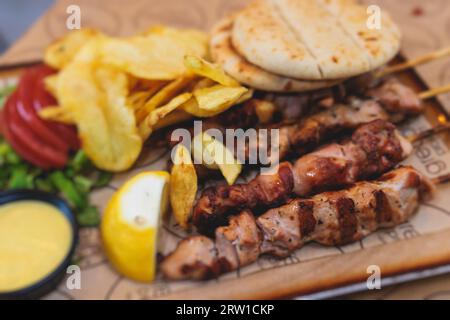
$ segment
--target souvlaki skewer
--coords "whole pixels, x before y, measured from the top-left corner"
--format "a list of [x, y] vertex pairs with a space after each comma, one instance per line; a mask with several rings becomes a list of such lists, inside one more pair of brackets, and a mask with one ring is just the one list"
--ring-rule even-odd
[[327, 246], [347, 244], [361, 239], [378, 229], [394, 227], [408, 220], [417, 209], [421, 201], [431, 198], [436, 184], [448, 181], [450, 177], [446, 176], [430, 180], [412, 167], [406, 166], [391, 171], [376, 180], [358, 182], [348, 189], [322, 193], [306, 199], [295, 199], [280, 207], [269, 210], [257, 218], [248, 210], [241, 211], [239, 215], [231, 217], [227, 226], [216, 228], [215, 233], [215, 240], [202, 236], [191, 236], [181, 241], [176, 249], [163, 260], [160, 269], [165, 277], [172, 280], [193, 279], [197, 280], [212, 278], [226, 272], [232, 271], [256, 261], [260, 255], [267, 254], [278, 257], [286, 257], [307, 243], [313, 241]]
[[[442, 93], [450, 91], [450, 85], [443, 86], [420, 93], [416, 93], [410, 88], [392, 77], [379, 86], [368, 90], [366, 94], [371, 98], [365, 99], [351, 97], [344, 103], [337, 104], [321, 112], [308, 116], [296, 123], [279, 127], [279, 134], [278, 153], [274, 155], [277, 159], [284, 159], [289, 155], [302, 155], [316, 148], [332, 137], [348, 130], [353, 130], [358, 126], [376, 119], [380, 119], [397, 123], [407, 118], [421, 114], [424, 110], [423, 100], [428, 99]], [[268, 142], [253, 144], [254, 148], [266, 147]], [[247, 154], [251, 151], [247, 151], [243, 154]]]
[[[295, 123], [268, 127], [278, 129], [276, 140], [267, 128], [262, 128], [265, 132], [260, 132], [261, 128], [257, 129], [254, 139], [248, 139], [243, 143], [235, 143], [234, 155], [243, 163], [250, 163], [250, 154], [257, 160], [255, 164], [268, 166], [290, 157], [303, 155], [317, 148], [326, 142], [343, 133], [351, 132], [360, 125], [376, 119], [380, 119], [396, 123], [424, 112], [423, 100], [430, 98], [450, 90], [450, 85], [440, 87], [417, 93], [394, 78], [390, 78], [379, 86], [368, 90], [366, 94], [369, 98], [349, 97], [345, 103], [339, 103], [324, 110], [304, 117]], [[203, 131], [210, 129], [224, 128], [244, 121], [257, 123], [257, 118], [248, 116], [258, 107], [255, 102], [250, 101], [247, 105], [243, 106], [235, 113], [231, 111], [220, 116], [220, 119], [209, 119], [203, 123]], [[197, 172], [200, 177], [213, 175], [214, 171], [205, 170], [202, 166], [196, 165]], [[267, 158], [254, 157], [254, 155], [261, 155], [261, 151], [266, 154]]]
[[323, 191], [335, 189], [351, 185], [359, 181], [379, 176], [392, 169], [412, 153], [413, 147], [410, 141], [401, 135], [393, 124], [387, 121], [379, 119], [359, 126], [354, 132], [350, 138], [340, 143], [332, 143], [299, 158], [292, 164], [288, 162], [283, 162], [270, 173], [258, 175], [254, 179], [247, 183], [228, 186], [222, 185], [211, 187], [204, 190], [193, 210], [193, 223], [201, 233], [210, 234], [216, 227], [224, 224], [230, 214], [236, 213], [244, 209], [252, 209], [258, 211], [285, 203], [292, 197], [306, 197]]
[[[424, 111], [423, 101], [450, 90], [450, 85], [448, 85], [417, 93], [394, 78], [390, 78], [379, 85], [365, 91], [365, 98], [360, 98], [353, 96], [347, 97], [345, 102], [335, 104], [322, 111], [305, 116], [296, 122], [291, 124], [273, 125], [268, 127], [279, 129], [277, 139], [273, 141], [270, 134], [263, 134], [261, 139], [258, 128], [255, 135], [256, 139], [251, 139], [242, 144], [237, 144], [234, 152], [241, 162], [246, 162], [251, 154], [259, 154], [260, 149], [266, 152], [276, 150], [273, 154], [268, 153], [268, 158], [261, 164], [261, 159], [257, 159], [259, 165], [269, 165], [285, 159], [289, 156], [297, 156], [302, 155], [315, 149], [331, 138], [344, 132], [352, 131], [358, 126], [376, 119], [381, 119], [395, 123], [420, 114]], [[258, 100], [251, 100], [243, 106], [225, 113], [216, 118], [212, 118], [203, 123], [203, 131], [208, 129], [233, 128], [241, 125], [245, 128], [258, 124]], [[263, 125], [262, 129], [267, 130]]]

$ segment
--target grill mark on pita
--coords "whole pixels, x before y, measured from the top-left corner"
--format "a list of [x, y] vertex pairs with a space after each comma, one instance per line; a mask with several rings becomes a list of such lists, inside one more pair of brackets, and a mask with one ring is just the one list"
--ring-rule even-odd
[[364, 54], [366, 61], [370, 67], [371, 69], [373, 64], [369, 55], [366, 48], [358, 41], [354, 38], [354, 37], [345, 27], [342, 23], [340, 19], [339, 15], [337, 15], [327, 6], [321, 1], [317, 1], [317, 4], [323, 8], [325, 10], [334, 18], [335, 18], [336, 24], [343, 33], [343, 34], [348, 35], [347, 36], [355, 46], [359, 48]]
[[[220, 63], [226, 72], [240, 82], [258, 89], [266, 91], [297, 92], [301, 92], [330, 87], [342, 81], [340, 80], [319, 80], [305, 81], [279, 75], [263, 69], [253, 64], [243, 56], [239, 54], [233, 44], [231, 37], [231, 30], [234, 22], [230, 18], [226, 18], [218, 23], [212, 32], [210, 41], [211, 47], [211, 55], [214, 61]], [[220, 45], [220, 50], [215, 49]], [[219, 33], [215, 30], [221, 30]]]
[[[312, 50], [307, 42], [306, 43], [301, 35], [302, 34], [297, 33], [293, 27], [288, 21], [285, 16], [283, 16], [282, 12], [276, 3], [270, 3], [270, 4], [274, 10], [272, 12], [276, 17], [280, 23], [285, 24], [292, 34], [299, 42], [303, 44], [310, 55], [317, 61], [319, 61], [318, 57], [314, 54], [313, 50]], [[324, 73], [319, 63], [316, 63], [316, 67], [318, 70], [320, 74], [321, 78], [324, 78]]]

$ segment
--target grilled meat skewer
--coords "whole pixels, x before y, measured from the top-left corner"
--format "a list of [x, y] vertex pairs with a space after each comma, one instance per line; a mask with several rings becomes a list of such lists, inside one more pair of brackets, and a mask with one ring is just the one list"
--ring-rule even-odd
[[216, 228], [215, 241], [205, 236], [192, 236], [181, 241], [175, 251], [165, 258], [161, 265], [162, 272], [166, 278], [175, 280], [190, 279], [198, 280], [211, 278], [254, 262], [261, 254], [268, 254], [278, 257], [286, 257], [308, 242], [312, 241], [325, 245], [344, 245], [361, 239], [378, 229], [396, 226], [406, 221], [416, 210], [421, 200], [431, 197], [434, 190], [434, 184], [412, 167], [401, 167], [387, 173], [377, 180], [360, 182], [345, 190], [321, 193], [308, 199], [296, 199], [278, 208], [271, 209], [256, 219], [250, 211], [246, 210], [235, 216], [231, 217], [227, 226]]
[[246, 208], [255, 209], [273, 207], [285, 203], [292, 195], [304, 197], [323, 191], [350, 185], [358, 181], [383, 174], [394, 167], [411, 153], [412, 149], [411, 143], [401, 136], [392, 123], [382, 120], [375, 120], [369, 123], [362, 125], [355, 131], [350, 139], [341, 143], [333, 143], [300, 158], [292, 165], [288, 162], [281, 163], [276, 169], [274, 173], [259, 175], [248, 183], [229, 186], [216, 186], [205, 189], [194, 207], [193, 222], [201, 233], [207, 233], [226, 222], [227, 215]]
[[[397, 80], [392, 78], [375, 88], [368, 90], [367, 94], [371, 99], [362, 99], [354, 97], [349, 97], [346, 102], [337, 104], [323, 111], [307, 116], [296, 123], [279, 127], [278, 153], [270, 155], [269, 165], [275, 163], [281, 159], [285, 159], [290, 155], [302, 155], [313, 150], [334, 136], [348, 130], [353, 130], [358, 126], [376, 119], [380, 119], [396, 123], [401, 121], [408, 117], [417, 115], [423, 112], [423, 105], [415, 92], [410, 88], [402, 84]], [[270, 150], [270, 141], [258, 141], [248, 143], [244, 152], [236, 153], [247, 158], [249, 153], [257, 154], [259, 148]]]
[[[333, 137], [344, 132], [353, 130], [358, 126], [376, 119], [386, 120], [396, 123], [410, 116], [414, 116], [423, 112], [423, 105], [415, 92], [410, 88], [402, 84], [392, 77], [379, 86], [371, 89], [366, 92], [370, 99], [362, 99], [350, 96], [345, 103], [338, 103], [320, 112], [305, 116], [294, 124], [271, 125], [279, 129], [279, 138], [277, 142], [278, 152], [272, 154], [268, 154], [269, 158], [264, 165], [273, 164], [290, 156], [300, 156], [315, 149], [319, 146]], [[217, 117], [209, 119], [203, 122], [203, 130], [214, 128], [225, 132], [225, 128], [247, 128], [258, 125], [259, 118], [257, 114], [260, 101], [254, 99], [243, 105], [224, 113]], [[250, 154], [257, 155], [259, 150], [270, 151], [272, 142], [269, 135], [264, 135], [260, 141], [257, 134], [257, 139], [248, 141], [244, 144], [236, 143], [236, 148], [244, 148], [244, 150], [234, 150], [236, 156], [245, 164]], [[172, 141], [172, 146], [178, 142]]]

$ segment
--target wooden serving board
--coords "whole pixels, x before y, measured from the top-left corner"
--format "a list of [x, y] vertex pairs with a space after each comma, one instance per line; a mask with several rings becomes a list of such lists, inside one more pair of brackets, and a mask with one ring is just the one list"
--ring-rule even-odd
[[[167, 282], [159, 277], [153, 284], [142, 284], [125, 279], [114, 271], [104, 257], [97, 228], [81, 229], [77, 255], [81, 258], [82, 280], [82, 290], [68, 290], [64, 281], [47, 299], [186, 299], [205, 298], [218, 299], [227, 298], [234, 299], [279, 298], [310, 294], [365, 281], [369, 275], [366, 270], [369, 265], [378, 265], [381, 270], [382, 279], [407, 272], [432, 268], [450, 263], [450, 185], [439, 186], [437, 197], [432, 201], [421, 206], [420, 210], [409, 222], [390, 230], [382, 230], [356, 243], [341, 247], [325, 247], [315, 244], [309, 244], [286, 259], [280, 260], [264, 256], [252, 265], [207, 282]], [[15, 46], [0, 58], [0, 85], [15, 79], [20, 72], [17, 66], [35, 62], [41, 58], [42, 50], [49, 41], [64, 33], [65, 9], [68, 4], [76, 3], [80, 5], [90, 26], [96, 26], [111, 34], [121, 35], [140, 30], [154, 23], [166, 23], [184, 27], [196, 27], [207, 29], [220, 17], [244, 4], [239, 0], [185, 1], [169, 0], [154, 6], [146, 0], [129, 1], [125, 9], [122, 1], [108, 1], [104, 0], [84, 1], [63, 0], [56, 3]], [[407, 161], [432, 178], [450, 171], [450, 135], [442, 134], [417, 144], [414, 155]], [[413, 31], [420, 27], [411, 24], [412, 18], [408, 15], [421, 1], [408, 1], [408, 5], [401, 6], [382, 0], [378, 0], [379, 4], [389, 9], [406, 34], [403, 53], [409, 58], [445, 45], [441, 35], [430, 46], [426, 35]], [[147, 145], [135, 168], [126, 174], [116, 175], [110, 185], [93, 193], [92, 201], [102, 208], [113, 193], [127, 178], [143, 170], [157, 170], [166, 168], [168, 150], [164, 148], [155, 149]], [[446, 99], [440, 99], [441, 104], [436, 100], [428, 101], [425, 115], [407, 123], [403, 128], [406, 135], [419, 132], [448, 118], [444, 110], [450, 110], [450, 105]], [[402, 81], [410, 85], [419, 92], [430, 86], [436, 86], [450, 79], [445, 73], [441, 74], [435, 64], [431, 69], [420, 68], [418, 73], [410, 71], [399, 75]], [[185, 233], [174, 225], [173, 221], [167, 221], [161, 229], [160, 250], [163, 254], [170, 252]], [[437, 8], [445, 1], [433, 0], [425, 8], [425, 13], [436, 13], [428, 19], [428, 26], [432, 22], [437, 30], [441, 20], [446, 21], [444, 9], [440, 14]], [[447, 70], [448, 63], [444, 61], [441, 70]], [[425, 24], [421, 19], [419, 25]]]

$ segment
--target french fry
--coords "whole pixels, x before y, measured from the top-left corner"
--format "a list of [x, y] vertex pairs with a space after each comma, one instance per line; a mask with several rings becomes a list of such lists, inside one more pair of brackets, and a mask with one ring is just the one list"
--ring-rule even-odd
[[225, 86], [232, 87], [238, 87], [240, 86], [239, 82], [228, 76], [220, 66], [210, 63], [203, 59], [197, 56], [187, 55], [184, 60], [186, 68], [193, 73], [203, 77], [208, 78], [216, 82]]
[[74, 124], [75, 122], [72, 115], [70, 110], [67, 108], [62, 107], [58, 106], [50, 106], [43, 109], [39, 110], [38, 114], [42, 119], [47, 120], [54, 121], [66, 124]]
[[180, 123], [193, 119], [192, 115], [182, 110], [177, 109], [179, 110], [175, 110], [167, 115], [163, 118], [158, 121], [154, 126], [155, 131], [160, 129]]
[[194, 97], [185, 104], [183, 106], [183, 110], [197, 117], [211, 117], [223, 112], [235, 105], [248, 90], [244, 87], [228, 87], [221, 85], [215, 85], [215, 86], [207, 88], [198, 89], [194, 91]]
[[192, 93], [183, 93], [185, 94], [178, 95], [165, 105], [154, 110], [150, 113], [147, 117], [139, 126], [139, 131], [140, 135], [144, 140], [148, 138], [153, 131], [156, 124], [162, 119], [182, 105], [192, 97]]
[[192, 75], [187, 75], [189, 76], [184, 76], [177, 79], [171, 82], [160, 90], [149, 100], [145, 104], [139, 111], [136, 116], [137, 122], [139, 123], [151, 113], [155, 109], [159, 106], [167, 102], [171, 99], [177, 94], [196, 77]]

